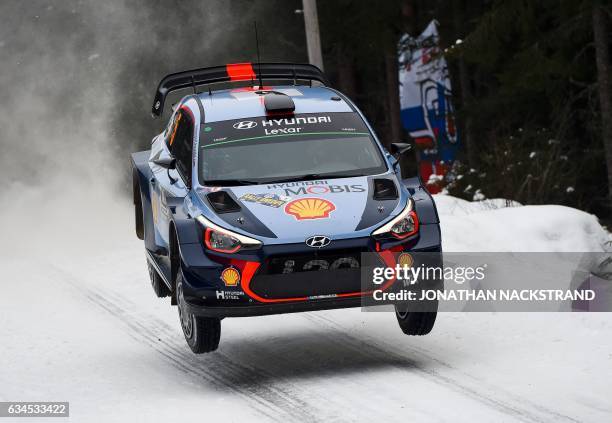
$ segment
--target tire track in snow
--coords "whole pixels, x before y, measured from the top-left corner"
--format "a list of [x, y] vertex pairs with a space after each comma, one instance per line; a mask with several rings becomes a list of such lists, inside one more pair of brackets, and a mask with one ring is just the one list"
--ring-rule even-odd
[[261, 381], [269, 380], [271, 375], [236, 362], [220, 351], [215, 352], [210, 360], [203, 360], [189, 351], [183, 343], [176, 340], [177, 331], [155, 316], [144, 314], [136, 311], [135, 305], [127, 302], [124, 298], [106, 293], [81, 283], [71, 274], [56, 266], [49, 266], [60, 275], [62, 280], [79, 292], [95, 305], [103, 309], [126, 326], [128, 335], [137, 341], [152, 348], [161, 355], [174, 367], [187, 374], [198, 376], [218, 389], [229, 391], [243, 398], [259, 413], [274, 421], [281, 422], [294, 421], [299, 422], [325, 420], [325, 410], [313, 408], [313, 404], [304, 402], [298, 389], [283, 389], [271, 384], [261, 384]]
[[[458, 379], [451, 376], [441, 374], [438, 370], [413, 365], [410, 369], [416, 371], [423, 377], [476, 400], [503, 413], [521, 420], [531, 422], [545, 422], [552, 421], [581, 422], [576, 419], [532, 402], [526, 399], [509, 393], [487, 384], [485, 392], [495, 392], [499, 395], [487, 395], [482, 388], [486, 382], [474, 379], [473, 383], [469, 382], [470, 375], [462, 374], [466, 379]], [[320, 313], [306, 313], [305, 318], [317, 324], [333, 329], [337, 332], [329, 337], [353, 349], [355, 354], [362, 354], [368, 350], [377, 354], [391, 355], [399, 361], [404, 360], [410, 360], [397, 347], [382, 340], [367, 336], [363, 338], [359, 338], [346, 334], [346, 328]], [[434, 362], [440, 367], [456, 372], [462, 373], [446, 362], [433, 358], [433, 354], [422, 348], [404, 347], [413, 354]], [[397, 366], [401, 371], [406, 369]]]

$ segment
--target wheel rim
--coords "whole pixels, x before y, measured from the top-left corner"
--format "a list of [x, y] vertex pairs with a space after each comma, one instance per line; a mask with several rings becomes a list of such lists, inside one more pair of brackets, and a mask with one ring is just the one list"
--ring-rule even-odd
[[403, 312], [396, 309], [396, 313], [399, 318], [403, 320], [407, 317], [408, 313], [408, 311], [403, 311]]
[[178, 309], [181, 325], [185, 335], [187, 338], [191, 338], [193, 331], [193, 319], [192, 315], [188, 312], [185, 301], [183, 295], [182, 288], [182, 284], [179, 283], [177, 286], [177, 297]]

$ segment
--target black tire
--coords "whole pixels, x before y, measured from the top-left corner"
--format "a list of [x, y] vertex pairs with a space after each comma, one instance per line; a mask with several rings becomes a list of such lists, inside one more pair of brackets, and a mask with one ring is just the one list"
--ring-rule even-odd
[[144, 240], [144, 220], [140, 187], [139, 185], [137, 172], [134, 168], [133, 173], [133, 199], [135, 215], [135, 231], [137, 236], [140, 240]]
[[[401, 310], [396, 306], [395, 314], [399, 325], [404, 334], [414, 336], [422, 336], [430, 333], [434, 326], [437, 315], [437, 311], [407, 311]], [[437, 310], [437, 300], [434, 304], [427, 304], [428, 310], [435, 309]]]
[[147, 261], [148, 269], [149, 274], [152, 287], [157, 297], [162, 298], [167, 297], [171, 295], [171, 293], [167, 286], [164, 282], [161, 277], [156, 270], [151, 264], [151, 263]]
[[220, 340], [221, 326], [219, 318], [215, 318], [196, 316], [189, 311], [186, 305], [183, 293], [182, 282], [183, 278], [181, 272], [179, 271], [176, 278], [176, 288], [177, 302], [180, 322], [186, 341], [193, 353], [198, 354], [211, 352], [217, 350]]

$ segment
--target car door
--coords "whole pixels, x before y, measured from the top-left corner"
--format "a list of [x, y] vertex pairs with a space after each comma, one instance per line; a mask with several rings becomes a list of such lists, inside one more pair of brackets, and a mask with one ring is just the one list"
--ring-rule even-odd
[[176, 168], [169, 171], [163, 168], [154, 170], [154, 180], [151, 188], [152, 196], [152, 212], [158, 238], [158, 245], [167, 246], [169, 241], [169, 226], [171, 214], [170, 207], [174, 206], [176, 198], [185, 198], [191, 185], [191, 168], [194, 131], [194, 120], [187, 109], [179, 109], [174, 115], [165, 133], [165, 138], [159, 151], [159, 155], [170, 155], [176, 159]]

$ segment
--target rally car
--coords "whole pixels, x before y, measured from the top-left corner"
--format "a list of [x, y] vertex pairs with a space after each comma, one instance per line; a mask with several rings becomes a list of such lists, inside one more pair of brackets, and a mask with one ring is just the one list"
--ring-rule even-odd
[[[360, 306], [365, 292], [361, 285], [360, 268], [363, 253], [377, 254], [385, 265], [394, 266], [401, 252], [441, 252], [439, 221], [433, 200], [418, 178], [401, 179], [398, 157], [410, 148], [410, 144], [396, 143], [387, 152], [359, 109], [345, 95], [330, 87], [325, 76], [316, 66], [300, 64], [259, 64], [241, 63], [176, 73], [164, 77], [158, 86], [152, 110], [154, 117], [162, 116], [167, 95], [175, 90], [193, 90], [177, 102], [163, 132], [153, 138], [150, 149], [132, 154], [136, 234], [144, 242], [151, 284], [158, 297], [170, 297], [172, 305], [177, 305], [184, 337], [194, 353], [210, 352], [218, 348], [222, 318], [251, 316]], [[434, 324], [437, 312], [397, 311], [397, 320], [405, 334], [422, 335], [430, 332]]]

